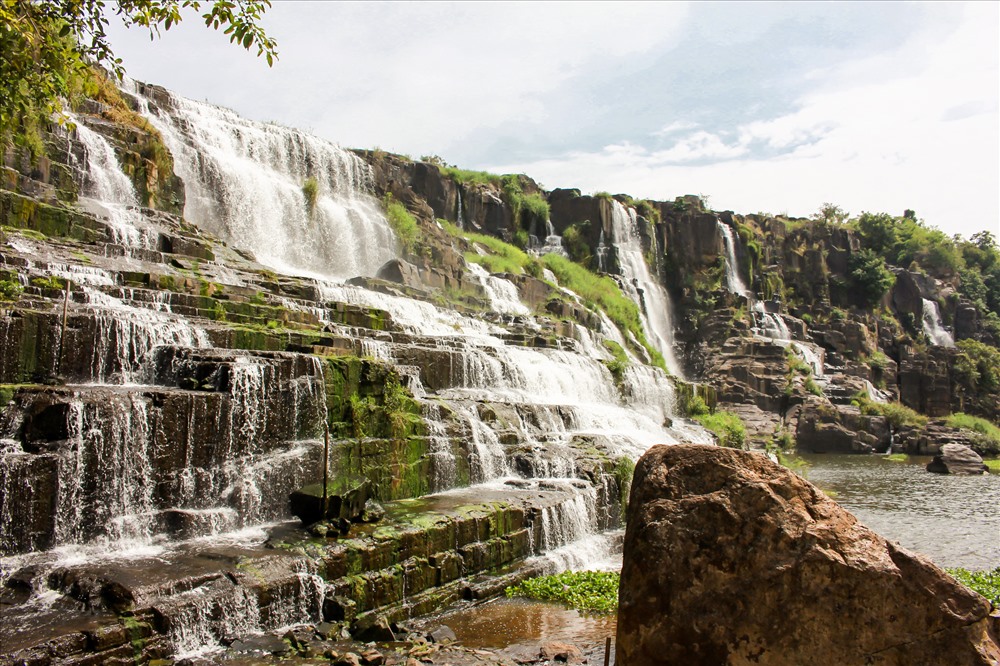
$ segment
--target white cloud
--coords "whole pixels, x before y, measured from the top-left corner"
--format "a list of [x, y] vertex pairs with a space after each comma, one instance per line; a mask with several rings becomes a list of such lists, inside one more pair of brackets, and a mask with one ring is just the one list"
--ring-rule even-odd
[[[997, 232], [1000, 191], [1000, 123], [998, 112], [997, 4], [965, 5], [962, 23], [948, 35], [935, 34], [930, 28], [917, 34], [893, 52], [844, 64], [814, 78], [815, 87], [799, 99], [795, 110], [770, 120], [751, 122], [734, 129], [732, 138], [699, 130], [678, 137], [687, 127], [682, 119], [663, 128], [675, 140], [667, 150], [653, 150], [629, 144], [628, 151], [607, 149], [524, 164], [495, 165], [495, 169], [531, 173], [550, 186], [573, 186], [592, 191], [609, 190], [660, 198], [701, 191], [710, 194], [713, 207], [749, 212], [760, 210], [805, 215], [815, 212], [823, 202], [832, 201], [853, 212], [881, 210], [899, 214], [906, 207], [947, 232], [968, 235], [984, 228]], [[770, 149], [761, 155], [754, 151], [758, 143]], [[699, 166], [679, 166], [697, 160]]]

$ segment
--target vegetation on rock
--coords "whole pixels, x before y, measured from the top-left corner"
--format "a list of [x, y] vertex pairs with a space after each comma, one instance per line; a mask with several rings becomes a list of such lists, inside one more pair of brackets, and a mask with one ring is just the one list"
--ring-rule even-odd
[[739, 415], [728, 411], [717, 411], [713, 413], [699, 415], [695, 417], [698, 422], [715, 435], [720, 445], [727, 448], [744, 449], [748, 448], [746, 427]]

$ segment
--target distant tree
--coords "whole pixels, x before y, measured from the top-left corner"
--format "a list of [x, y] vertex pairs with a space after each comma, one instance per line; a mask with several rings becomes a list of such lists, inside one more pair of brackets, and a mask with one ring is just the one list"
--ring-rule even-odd
[[230, 36], [230, 41], [248, 49], [256, 46], [258, 56], [263, 55], [271, 66], [277, 55], [276, 45], [259, 24], [260, 18], [271, 4], [269, 0], [120, 0], [113, 2], [102, 0], [0, 0], [0, 83], [4, 87], [0, 100], [0, 143], [6, 144], [28, 125], [61, 110], [61, 99], [70, 93], [74, 78], [84, 69], [94, 65], [103, 66], [120, 79], [124, 72], [122, 61], [114, 55], [106, 33], [109, 15], [116, 15], [128, 26], [141, 26], [149, 30], [151, 39], [180, 22], [186, 13], [204, 10], [201, 16], [205, 24]]
[[844, 223], [849, 218], [849, 213], [833, 203], [824, 203], [817, 214], [813, 215], [813, 219], [819, 220], [831, 224], [835, 223], [840, 224]]

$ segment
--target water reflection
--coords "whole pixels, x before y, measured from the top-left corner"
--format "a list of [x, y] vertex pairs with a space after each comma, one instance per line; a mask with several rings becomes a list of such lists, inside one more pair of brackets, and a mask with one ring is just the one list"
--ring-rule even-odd
[[437, 621], [450, 627], [464, 646], [476, 648], [504, 648], [518, 644], [537, 647], [541, 643], [554, 641], [571, 643], [584, 649], [598, 645], [603, 648], [606, 637], [614, 637], [616, 630], [616, 615], [588, 615], [566, 608], [559, 604], [546, 603], [522, 599], [500, 599], [459, 610], [439, 618]]
[[834, 499], [876, 532], [926, 556], [942, 567], [964, 567], [972, 569], [992, 569], [1000, 564], [1000, 475], [962, 476], [930, 474], [924, 469], [930, 459], [913, 457], [902, 463], [882, 456], [813, 454], [799, 456], [810, 465], [804, 475], [812, 482], [834, 495]]

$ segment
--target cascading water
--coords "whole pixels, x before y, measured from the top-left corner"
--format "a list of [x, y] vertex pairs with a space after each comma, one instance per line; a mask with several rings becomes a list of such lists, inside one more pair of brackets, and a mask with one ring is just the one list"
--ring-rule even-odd
[[947, 347], [954, 347], [955, 345], [953, 336], [944, 328], [937, 302], [924, 298], [922, 301], [922, 327], [924, 332], [933, 345]]
[[791, 337], [787, 326], [779, 314], [769, 312], [764, 303], [757, 299], [740, 274], [736, 251], [736, 244], [732, 229], [721, 221], [717, 219], [717, 228], [722, 239], [725, 258], [725, 279], [727, 290], [731, 293], [747, 298], [751, 307], [755, 333], [776, 341], [789, 341]]
[[639, 305], [644, 328], [651, 344], [661, 353], [669, 371], [676, 376], [683, 378], [683, 372], [674, 352], [675, 346], [673, 328], [673, 306], [669, 295], [663, 285], [650, 274], [645, 260], [638, 229], [637, 213], [633, 210], [612, 199], [612, 228], [617, 255], [622, 274], [625, 292]]
[[238, 247], [253, 252], [259, 262], [286, 272], [339, 278], [374, 275], [381, 265], [395, 256], [396, 241], [376, 199], [366, 193], [370, 188], [370, 169], [359, 157], [330, 143], [289, 128], [249, 121], [226, 109], [173, 96], [169, 97], [169, 108], [158, 107], [142, 96], [140, 86], [134, 89], [151, 123], [160, 131], [174, 158], [175, 170], [184, 181], [186, 197], [185, 218]]
[[[539, 549], [565, 549], [568, 542], [611, 545], [594, 533], [609, 526], [609, 475], [592, 482], [564, 477], [582, 473], [574, 455], [595, 444], [604, 455], [636, 458], [652, 444], [711, 440], [705, 433], [674, 419], [673, 385], [661, 370], [634, 361], [618, 378], [610, 375], [605, 339], [627, 346], [621, 332], [602, 314], [600, 330], [558, 334], [539, 347], [524, 346], [540, 327], [510, 281], [471, 267], [498, 312], [519, 316], [503, 326], [426, 303], [339, 283], [341, 277], [372, 273], [392, 255], [393, 234], [367, 190], [370, 171], [355, 155], [292, 130], [248, 122], [223, 109], [171, 97], [159, 108], [140, 95], [140, 105], [160, 130], [186, 187], [186, 219], [253, 253], [261, 261], [286, 272], [320, 276], [321, 303], [305, 306], [289, 298], [281, 304], [321, 322], [326, 331], [350, 338], [353, 351], [393, 365], [417, 396], [426, 424], [433, 491], [453, 489], [467, 464], [471, 482], [500, 485], [515, 476], [542, 477], [565, 497], [538, 514]], [[53, 266], [49, 273], [75, 277], [75, 309], [85, 309], [96, 324], [94, 360], [88, 379], [99, 383], [67, 388], [67, 435], [43, 462], [60, 466], [52, 539], [29, 547], [72, 549], [90, 565], [102, 550], [126, 557], [142, 548], [171, 553], [183, 537], [218, 538], [219, 533], [263, 524], [285, 516], [288, 493], [317, 470], [326, 405], [322, 363], [312, 355], [212, 350], [208, 333], [171, 312], [171, 301], [99, 273]], [[295, 571], [296, 588], [262, 605], [251, 586], [235, 584], [236, 574], [178, 593], [159, 607], [178, 656], [196, 655], [238, 635], [318, 619], [324, 590], [314, 571]], [[647, 271], [633, 214], [616, 202], [614, 238], [628, 292], [642, 308], [647, 334], [677, 373], [672, 351], [669, 298]], [[8, 527], [18, 520], [28, 456], [13, 439], [0, 441], [0, 553], [24, 553], [24, 543], [7, 543]], [[375, 336], [334, 322], [332, 301], [379, 309], [393, 324]], [[447, 360], [445, 378], [420, 376], [431, 367], [406, 360], [413, 348]], [[570, 557], [572, 546], [551, 558], [562, 566], [585, 566], [598, 556]], [[223, 282], [252, 290], [254, 279], [234, 272]], [[126, 243], [138, 223], [124, 227], [119, 243]], [[9, 557], [0, 562], [0, 576], [14, 568]], [[281, 429], [286, 422], [308, 426]], [[546, 238], [558, 238], [549, 224]]]
[[85, 149], [86, 163], [80, 167], [85, 176], [84, 195], [80, 200], [81, 204], [92, 212], [107, 218], [116, 243], [131, 247], [151, 249], [157, 237], [154, 232], [144, 230], [142, 216], [138, 211], [139, 203], [133, 183], [122, 170], [113, 148], [106, 138], [89, 128], [78, 117], [70, 116], [74, 123], [76, 136]]

